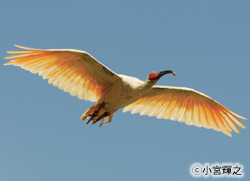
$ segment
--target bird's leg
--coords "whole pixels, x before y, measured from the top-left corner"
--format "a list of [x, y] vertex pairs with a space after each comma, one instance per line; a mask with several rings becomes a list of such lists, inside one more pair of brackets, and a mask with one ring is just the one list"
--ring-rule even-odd
[[116, 112], [117, 111], [114, 111], [110, 113], [109, 116], [109, 122], [108, 120], [107, 124], [111, 123], [113, 116]]
[[105, 105], [104, 101], [103, 103], [99, 104], [96, 104], [89, 108], [81, 117], [82, 120], [84, 120], [88, 117], [90, 117], [90, 118], [86, 124], [87, 124], [91, 121], [93, 121], [93, 123], [97, 122], [98, 119], [98, 121], [100, 120], [98, 116], [99, 115], [102, 115], [102, 113], [100, 113], [101, 107], [102, 109]]
[[94, 119], [92, 125], [101, 120], [102, 119], [104, 120], [101, 122], [105, 121], [104, 117], [105, 118], [109, 115], [108, 112], [105, 112], [105, 113], [95, 120]]
[[[105, 116], [102, 121], [100, 125], [98, 126], [100, 127], [105, 123], [109, 124], [110, 123], [111, 123], [113, 115], [117, 112], [115, 111], [111, 112], [104, 112], [107, 113], [103, 116]], [[109, 121], [107, 122], [105, 122], [107, 118], [107, 115], [109, 117]]]
[[84, 121], [86, 118], [90, 116], [95, 112], [97, 105], [96, 104], [92, 106], [87, 110], [85, 111], [81, 117], [82, 120]]
[[102, 105], [103, 107], [103, 103], [101, 104], [95, 104], [92, 106], [86, 111], [85, 111], [81, 117], [81, 118], [83, 121], [88, 117], [96, 114], [97, 116], [100, 109]]
[[[91, 107], [82, 115], [81, 119], [84, 120], [88, 117], [90, 117], [86, 124], [91, 123], [89, 122], [93, 121], [92, 124], [92, 125], [101, 120], [102, 120], [101, 125], [100, 123], [100, 127], [105, 123], [109, 124], [112, 120], [112, 118], [116, 111], [110, 112], [105, 111], [105, 109], [103, 109], [105, 105], [105, 102], [104, 102], [100, 104], [96, 104]], [[105, 122], [106, 120], [108, 116], [109, 118], [108, 122]]]
[[107, 118], [108, 117], [104, 117], [102, 120], [101, 124], [98, 126], [100, 127], [104, 124]]
[[85, 124], [88, 124], [92, 119], [93, 121], [94, 123], [94, 120], [93, 120], [98, 114], [98, 112], [96, 110], [91, 116], [87, 123]]

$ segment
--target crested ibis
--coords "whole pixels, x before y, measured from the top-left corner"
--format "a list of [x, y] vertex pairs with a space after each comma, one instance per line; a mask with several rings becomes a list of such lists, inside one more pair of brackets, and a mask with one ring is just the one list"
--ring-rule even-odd
[[166, 86], [159, 86], [155, 85], [160, 78], [166, 74], [171, 74], [175, 75], [175, 72], [168, 70], [157, 72], [151, 72], [145, 81], [126, 75], [117, 74], [102, 64], [87, 52], [73, 49], [37, 49], [14, 45], [24, 50], [7, 51], [12, 54], [4, 58], [12, 60], [4, 64], [18, 66], [33, 73], [37, 73], [45, 79], [48, 79], [48, 83], [58, 87], [73, 96], [77, 96], [80, 99], [88, 100], [96, 103], [85, 112], [81, 117], [82, 120], [89, 118], [87, 125], [91, 120], [93, 124], [101, 120], [101, 126], [106, 123], [110, 123], [114, 114], [122, 107], [124, 112], [131, 111], [132, 114], [137, 113], [141, 115], [155, 116], [159, 119], [163, 118], [165, 119], [176, 120], [180, 122], [184, 122], [188, 125], [194, 125], [198, 127], [212, 128], [217, 131], [221, 131], [230, 137], [232, 129], [237, 133], [241, 132], [237, 126], [245, 128], [245, 125], [237, 118], [246, 119], [246, 118], [235, 113], [201, 92], [189, 88]]

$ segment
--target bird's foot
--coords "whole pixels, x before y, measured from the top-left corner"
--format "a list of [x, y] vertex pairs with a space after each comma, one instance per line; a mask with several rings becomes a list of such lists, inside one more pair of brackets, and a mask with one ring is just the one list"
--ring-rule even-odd
[[93, 120], [92, 125], [101, 120], [102, 120], [102, 122], [100, 126], [104, 123], [107, 118], [108, 114], [109, 116], [108, 112], [105, 112], [105, 113], [95, 120]]
[[[86, 124], [89, 124], [93, 120], [92, 125], [101, 120], [102, 120], [101, 125], [100, 123], [100, 128], [103, 124], [107, 123], [109, 124], [112, 120], [112, 118], [116, 111], [108, 112], [104, 109], [105, 104], [104, 102], [100, 104], [96, 104], [89, 108], [81, 117], [81, 118], [83, 121], [88, 118], [89, 118], [89, 119]], [[107, 122], [106, 120], [108, 116], [109, 118], [109, 119]]]
[[95, 120], [92, 120], [98, 116], [98, 112], [96, 110], [91, 116], [87, 123], [85, 124], [87, 124], [91, 121], [95, 122], [93, 121]]
[[99, 121], [100, 121], [100, 120], [105, 118], [106, 119], [108, 115], [108, 112], [106, 112], [102, 115], [98, 117], [97, 118], [98, 114], [96, 111], [90, 116], [90, 118], [86, 124], [88, 124], [91, 120], [92, 122], [93, 120], [92, 125]]

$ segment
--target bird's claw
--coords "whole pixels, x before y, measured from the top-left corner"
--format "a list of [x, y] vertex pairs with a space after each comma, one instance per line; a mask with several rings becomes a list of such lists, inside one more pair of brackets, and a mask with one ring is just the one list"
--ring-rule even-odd
[[98, 114], [96, 111], [89, 117], [91, 118], [87, 121], [86, 125], [87, 124], [91, 121], [93, 121], [92, 124], [92, 125], [101, 120], [102, 118], [102, 124], [101, 122], [100, 127], [105, 123], [105, 119], [106, 121], [108, 114], [109, 116], [108, 112], [106, 112], [102, 115], [97, 118]]

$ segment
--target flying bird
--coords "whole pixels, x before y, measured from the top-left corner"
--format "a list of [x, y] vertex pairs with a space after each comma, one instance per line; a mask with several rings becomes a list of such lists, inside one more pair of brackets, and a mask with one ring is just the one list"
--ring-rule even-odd
[[168, 70], [157, 72], [151, 72], [144, 82], [134, 77], [125, 75], [117, 74], [98, 61], [87, 52], [73, 49], [37, 49], [14, 45], [24, 50], [7, 51], [11, 54], [4, 59], [13, 59], [9, 62], [4, 64], [18, 66], [35, 74], [37, 73], [45, 79], [48, 79], [48, 83], [58, 87], [73, 96], [77, 96], [80, 99], [88, 100], [96, 103], [80, 116], [82, 120], [89, 118], [87, 125], [91, 120], [93, 124], [101, 120], [101, 126], [112, 121], [113, 116], [119, 108], [124, 108], [123, 112], [131, 111], [132, 114], [137, 113], [141, 115], [155, 116], [159, 119], [163, 118], [165, 119], [176, 120], [180, 122], [184, 122], [188, 125], [194, 125], [198, 127], [211, 128], [217, 131], [221, 131], [226, 135], [231, 136], [232, 129], [237, 133], [241, 132], [237, 126], [245, 128], [245, 125], [237, 118], [246, 119], [245, 117], [239, 115], [228, 109], [208, 96], [193, 89], [183, 87], [161, 86], [155, 85], [160, 78], [166, 74], [171, 74], [175, 75], [175, 71]]

